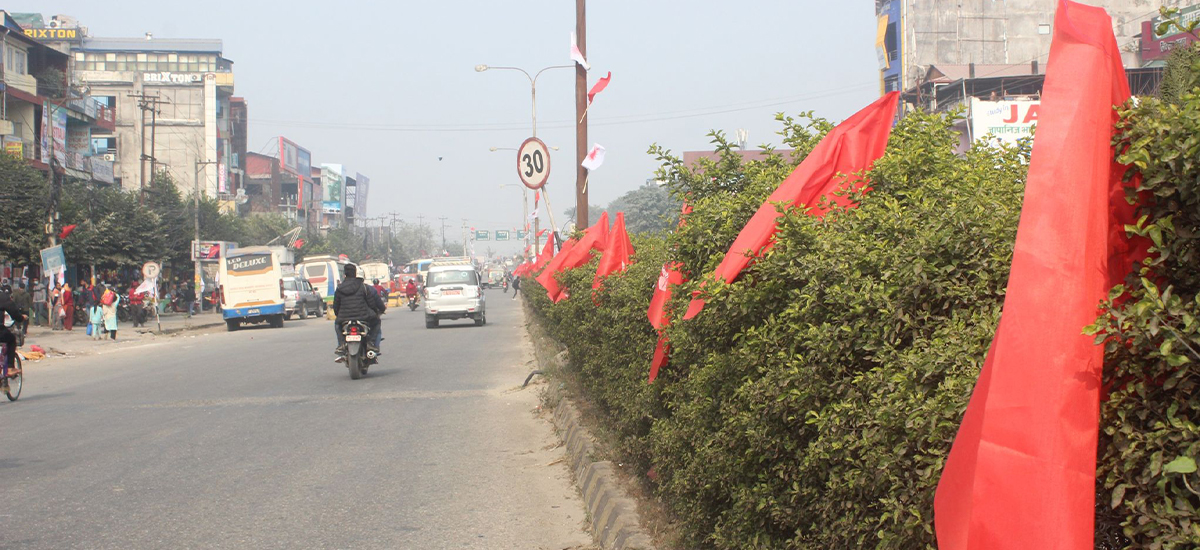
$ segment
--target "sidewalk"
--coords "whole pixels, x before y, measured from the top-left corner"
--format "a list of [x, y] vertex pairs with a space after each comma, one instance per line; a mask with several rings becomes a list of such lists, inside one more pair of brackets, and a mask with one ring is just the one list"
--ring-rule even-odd
[[219, 327], [225, 324], [222, 316], [211, 311], [188, 318], [185, 314], [169, 313], [161, 315], [161, 324], [162, 332], [158, 333], [158, 325], [152, 316], [147, 322], [147, 326], [134, 328], [131, 322], [119, 323], [116, 342], [109, 339], [95, 340], [86, 335], [86, 325], [76, 325], [72, 331], [53, 331], [46, 327], [30, 326], [22, 351], [29, 351], [34, 344], [44, 349], [49, 359], [67, 356], [89, 355], [104, 350], [170, 336], [181, 332]]

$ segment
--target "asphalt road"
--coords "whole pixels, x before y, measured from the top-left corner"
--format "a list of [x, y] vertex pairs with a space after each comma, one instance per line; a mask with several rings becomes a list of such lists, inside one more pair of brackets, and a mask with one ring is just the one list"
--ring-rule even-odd
[[332, 362], [333, 331], [326, 320], [289, 321], [283, 329], [252, 328], [233, 333], [214, 331], [99, 355], [38, 363], [29, 367], [22, 399], [14, 403], [0, 400], [0, 548], [41, 549], [87, 548], [400, 548], [559, 549], [586, 546], [585, 515], [548, 422], [536, 414], [536, 390], [518, 388], [530, 368], [520, 307], [498, 290], [488, 291], [488, 326], [476, 327], [469, 321], [445, 321], [440, 329], [425, 329], [421, 311], [394, 310], [384, 317], [385, 355], [363, 380], [351, 381], [345, 368]]

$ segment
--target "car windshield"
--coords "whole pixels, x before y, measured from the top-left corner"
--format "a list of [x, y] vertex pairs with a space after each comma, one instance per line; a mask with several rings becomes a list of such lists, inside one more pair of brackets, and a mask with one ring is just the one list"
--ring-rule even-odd
[[438, 271], [429, 273], [428, 276], [429, 281], [427, 286], [434, 287], [432, 286], [459, 284], [462, 285], [478, 285], [478, 281], [476, 273], [472, 270], [450, 270], [446, 271]]
[[286, 279], [283, 281], [284, 289], [290, 291], [294, 291], [298, 290], [297, 283], [295, 280]]

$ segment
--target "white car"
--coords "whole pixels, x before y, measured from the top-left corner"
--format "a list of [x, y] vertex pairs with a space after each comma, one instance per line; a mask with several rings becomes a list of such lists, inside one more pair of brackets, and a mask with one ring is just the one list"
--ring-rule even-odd
[[437, 327], [441, 319], [460, 319], [469, 318], [474, 320], [477, 327], [486, 324], [486, 303], [478, 272], [469, 263], [453, 265], [432, 265], [426, 276], [424, 292], [424, 301], [426, 328]]

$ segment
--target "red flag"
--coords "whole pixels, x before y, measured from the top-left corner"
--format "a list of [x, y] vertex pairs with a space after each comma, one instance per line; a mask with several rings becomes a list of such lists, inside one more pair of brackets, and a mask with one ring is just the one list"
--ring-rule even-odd
[[[715, 272], [716, 276], [727, 283], [733, 281], [749, 263], [751, 255], [756, 255], [770, 248], [771, 240], [777, 229], [777, 221], [781, 216], [775, 203], [810, 207], [809, 214], [820, 217], [826, 212], [818, 207], [819, 198], [824, 197], [846, 206], [850, 202], [844, 197], [836, 197], [831, 194], [842, 188], [845, 181], [838, 174], [850, 175], [866, 169], [884, 153], [897, 107], [900, 92], [891, 92], [835, 127], [769, 197], [741, 231]], [[691, 319], [703, 309], [705, 302], [697, 297], [692, 301], [683, 319]]]
[[300, 249], [304, 246], [305, 242], [303, 239], [302, 239], [297, 238], [294, 244], [295, 249]]
[[599, 79], [592, 87], [587, 94], [589, 104], [594, 101], [594, 97], [606, 88], [610, 81], [611, 77], [611, 71], [609, 71], [605, 77]]
[[667, 364], [669, 356], [669, 351], [670, 347], [668, 342], [666, 333], [662, 332], [657, 342], [655, 351], [652, 360], [651, 367], [648, 378], [648, 383], [654, 383], [661, 368]]
[[529, 271], [531, 273], [539, 271], [551, 261], [554, 255], [554, 240], [552, 238], [547, 240], [542, 252], [536, 257], [536, 260], [531, 267]]
[[608, 217], [606, 212], [601, 214], [600, 219], [592, 226], [586, 229], [583, 236], [577, 241], [569, 240], [537, 279], [547, 290], [549, 296], [553, 301], [557, 302], [564, 298], [563, 290], [553, 276], [563, 271], [576, 268], [587, 263], [590, 259], [592, 250], [603, 251], [607, 240], [608, 230]]
[[618, 212], [608, 237], [593, 283], [593, 289], [599, 289], [603, 279], [613, 273], [623, 271], [629, 265], [634, 249], [625, 228], [623, 212]]
[[77, 224], [72, 224], [63, 227], [58, 235], [58, 240], [64, 240], [77, 228]]
[[1111, 143], [1116, 115], [1113, 107], [1124, 102], [1130, 95], [1110, 16], [1102, 9], [1063, 0], [1059, 3], [1030, 167], [1001, 320], [943, 472], [935, 499], [935, 525], [940, 550], [1028, 549], [1087, 550], [1093, 549], [1095, 478], [1103, 349], [1081, 330], [1097, 318], [1099, 304], [1114, 284], [1120, 282], [1145, 250], [1126, 239], [1123, 225], [1134, 223], [1134, 207], [1126, 202], [1122, 180], [1124, 167], [1114, 164]]
[[665, 309], [672, 295], [672, 287], [681, 284], [683, 280], [683, 275], [678, 269], [683, 265], [679, 262], [670, 262], [663, 266], [654, 291], [647, 314], [651, 325], [656, 329], [664, 329], [669, 323]]

